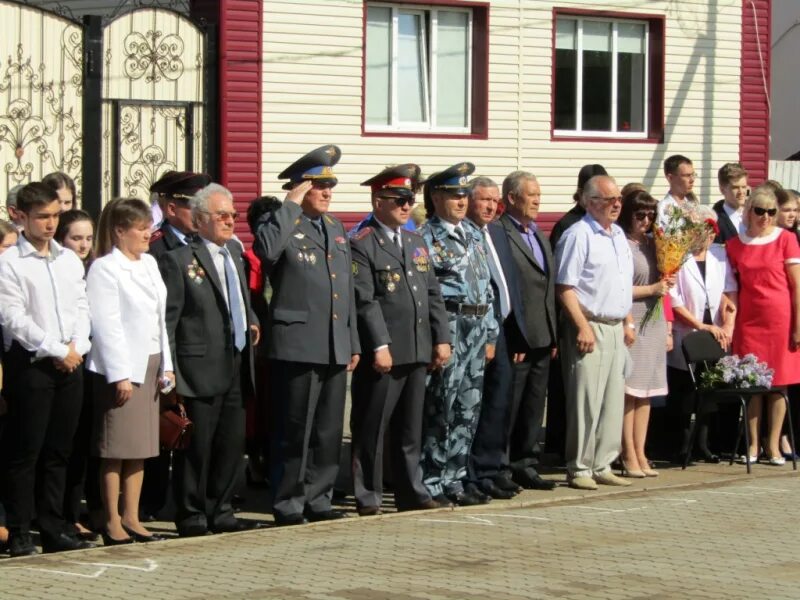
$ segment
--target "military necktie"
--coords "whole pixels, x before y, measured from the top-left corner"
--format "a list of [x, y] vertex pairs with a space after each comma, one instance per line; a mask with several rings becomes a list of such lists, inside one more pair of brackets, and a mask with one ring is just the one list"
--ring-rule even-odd
[[238, 280], [231, 256], [227, 248], [222, 247], [219, 252], [223, 256], [228, 295], [229, 309], [233, 326], [234, 344], [237, 350], [242, 351], [246, 344], [246, 335], [245, 337], [246, 324], [244, 316], [241, 309], [242, 303], [241, 293]]
[[467, 243], [465, 233], [458, 225], [454, 229], [454, 233], [456, 237], [457, 237], [459, 241], [465, 248], [467, 247]]
[[402, 252], [401, 240], [400, 235], [396, 230], [393, 234], [393, 242], [397, 249]]

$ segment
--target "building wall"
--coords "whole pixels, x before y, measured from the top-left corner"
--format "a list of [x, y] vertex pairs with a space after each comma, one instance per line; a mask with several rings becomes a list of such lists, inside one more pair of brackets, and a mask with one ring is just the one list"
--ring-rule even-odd
[[774, 160], [784, 160], [800, 151], [800, 120], [796, 116], [800, 106], [800, 86], [797, 81], [800, 76], [800, 66], [797, 61], [800, 54], [800, 3], [795, 0], [772, 0], [772, 61], [771, 100], [772, 109], [770, 158]]
[[[489, 139], [442, 139], [398, 137], [364, 137], [361, 133], [362, 52], [363, 4], [353, 0], [277, 0], [264, 3], [263, 68], [262, 179], [264, 194], [280, 191], [276, 175], [300, 154], [323, 143], [337, 143], [344, 153], [337, 171], [341, 184], [336, 188], [334, 211], [369, 211], [368, 193], [357, 184], [390, 163], [418, 162], [426, 174], [465, 159], [477, 164], [477, 173], [501, 180], [510, 171], [522, 168], [536, 173], [543, 190], [543, 210], [559, 214], [570, 207], [578, 170], [583, 164], [601, 162], [619, 182], [642, 181], [659, 197], [667, 190], [660, 170], [663, 159], [674, 152], [691, 156], [701, 177], [696, 185], [703, 201], [717, 199], [716, 170], [722, 163], [739, 159], [740, 60], [742, 43], [742, 2], [729, 0], [667, 2], [519, 1], [497, 0], [490, 2]], [[665, 131], [663, 143], [550, 141], [552, 10], [554, 6], [666, 15]]]

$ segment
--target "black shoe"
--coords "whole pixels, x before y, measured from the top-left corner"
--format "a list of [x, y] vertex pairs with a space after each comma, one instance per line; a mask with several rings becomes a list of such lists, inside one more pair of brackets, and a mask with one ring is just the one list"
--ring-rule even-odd
[[485, 504], [491, 501], [491, 496], [481, 490], [475, 485], [471, 483], [467, 483], [465, 486], [465, 492], [468, 494], [473, 496], [479, 500], [480, 504]]
[[29, 533], [23, 533], [17, 534], [11, 533], [8, 544], [10, 557], [34, 556], [39, 553], [35, 545], [33, 544], [31, 536]]
[[123, 525], [123, 528], [133, 541], [137, 543], [146, 543], [163, 541], [167, 538], [159, 534], [151, 533], [147, 535], [141, 534]]
[[454, 505], [461, 506], [475, 506], [485, 503], [477, 496], [464, 491], [447, 494], [447, 496]]
[[263, 524], [257, 521], [253, 521], [238, 519], [234, 519], [233, 521], [227, 522], [220, 525], [212, 527], [212, 531], [217, 534], [222, 533], [231, 533], [252, 530], [261, 528]]
[[480, 491], [495, 499], [507, 500], [513, 498], [516, 494], [515, 492], [499, 488], [491, 479], [485, 479], [480, 482]]
[[[101, 534], [103, 541], [104, 546], [111, 546], [126, 545], [134, 543], [134, 539], [132, 536], [120, 539], [113, 538], [107, 531], [103, 531]], [[131, 534], [125, 527], [127, 533]]]
[[76, 537], [65, 533], [62, 533], [55, 536], [46, 535], [42, 537], [42, 548], [44, 553], [50, 553], [94, 548], [96, 545], [90, 542], [80, 540]]
[[358, 516], [374, 516], [382, 514], [382, 509], [378, 506], [361, 506], [357, 507]]
[[336, 520], [348, 517], [344, 512], [337, 510], [331, 509], [324, 511], [319, 512], [307, 511], [307, 517], [310, 522], [316, 522], [323, 521]]
[[187, 526], [178, 526], [176, 527], [178, 535], [183, 538], [194, 537], [200, 537], [205, 536], [210, 534], [206, 526], [202, 525], [189, 525]]
[[440, 494], [440, 495], [433, 497], [432, 500], [440, 505], [439, 507], [444, 508], [452, 508], [453, 504], [449, 498], [449, 497], [444, 494]]
[[713, 453], [707, 449], [701, 449], [699, 455], [699, 459], [706, 463], [713, 464], [718, 464], [721, 460], [719, 456]]
[[500, 474], [493, 478], [493, 482], [496, 487], [502, 490], [514, 492], [516, 494], [522, 491], [524, 489], [505, 474]]
[[151, 511], [146, 509], [144, 510], [140, 510], [139, 515], [139, 521], [142, 523], [151, 523], [158, 520], [156, 513], [159, 511]]
[[274, 517], [276, 527], [277, 526], [284, 526], [303, 525], [308, 523], [308, 520], [301, 514], [296, 514], [283, 516], [275, 514]]
[[556, 482], [543, 479], [539, 474], [532, 475], [524, 471], [514, 474], [514, 481], [526, 489], [540, 490], [549, 491], [555, 489], [556, 485]]

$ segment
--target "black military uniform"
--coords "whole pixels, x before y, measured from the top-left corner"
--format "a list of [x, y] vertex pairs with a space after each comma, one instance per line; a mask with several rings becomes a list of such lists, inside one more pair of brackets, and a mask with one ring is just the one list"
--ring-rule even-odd
[[[166, 503], [169, 486], [171, 452], [163, 449], [158, 456], [144, 460], [144, 475], [140, 505], [140, 515], [143, 521], [154, 521]], [[159, 196], [158, 200], [163, 209], [167, 202], [186, 203], [198, 191], [210, 183], [211, 179], [209, 175], [190, 172], [168, 171], [150, 187], [150, 192]], [[194, 234], [189, 232], [181, 232], [176, 226], [169, 223], [165, 214], [162, 225], [152, 234], [148, 252], [158, 261], [168, 252], [186, 245], [192, 238]]]
[[[304, 511], [310, 520], [324, 520], [342, 517], [342, 513], [331, 509], [332, 491], [338, 472], [347, 381], [347, 368], [352, 356], [361, 353], [357, 333], [350, 248], [343, 224], [329, 215], [307, 216], [302, 205], [286, 200], [281, 207], [260, 221], [254, 247], [269, 277], [273, 291], [266, 330], [267, 355], [271, 361], [271, 396], [276, 403], [271, 458], [271, 480], [274, 492], [273, 514], [278, 525], [302, 524]], [[329, 145], [319, 148], [298, 160], [278, 177], [292, 180], [283, 187], [288, 189], [308, 179], [321, 187], [333, 187], [337, 181], [331, 168], [340, 158], [339, 147]]]
[[[397, 509], [435, 508], [441, 506], [432, 499], [423, 482], [420, 461], [423, 410], [424, 406], [426, 366], [431, 360], [434, 344], [450, 343], [448, 320], [438, 283], [429, 260], [427, 247], [421, 235], [399, 228], [391, 231], [373, 215], [351, 239], [359, 335], [364, 356], [353, 374], [351, 417], [354, 489], [359, 513], [363, 515], [379, 514], [382, 501], [384, 436], [389, 429], [389, 447]], [[389, 168], [361, 185], [371, 185], [373, 197], [393, 198], [413, 204], [420, 171], [418, 165], [407, 164]], [[373, 367], [373, 353], [386, 345], [391, 353], [392, 367], [388, 373], [380, 373]]]

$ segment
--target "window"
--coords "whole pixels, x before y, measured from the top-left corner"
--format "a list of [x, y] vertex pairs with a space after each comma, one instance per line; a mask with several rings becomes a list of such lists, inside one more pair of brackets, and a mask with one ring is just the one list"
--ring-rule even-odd
[[593, 15], [569, 14], [556, 14], [554, 53], [553, 132], [555, 137], [595, 137], [648, 139], [660, 134], [662, 109], [661, 73], [657, 72], [661, 63], [656, 60], [661, 54], [660, 48], [654, 52], [655, 41], [663, 38], [663, 20], [605, 18]]
[[474, 27], [485, 24], [487, 8], [422, 5], [413, 1], [402, 4], [368, 3], [366, 9], [364, 56], [365, 68], [364, 95], [364, 131], [368, 133], [418, 133], [473, 134], [485, 127], [485, 114], [474, 115], [476, 106], [485, 113], [486, 102], [480, 92], [485, 89], [486, 75], [482, 73], [476, 83], [473, 76], [473, 63], [486, 52], [482, 47], [474, 50], [473, 40], [484, 41], [485, 35], [474, 36]]

